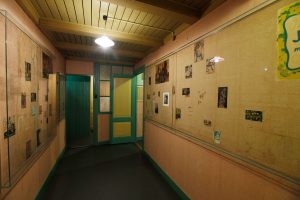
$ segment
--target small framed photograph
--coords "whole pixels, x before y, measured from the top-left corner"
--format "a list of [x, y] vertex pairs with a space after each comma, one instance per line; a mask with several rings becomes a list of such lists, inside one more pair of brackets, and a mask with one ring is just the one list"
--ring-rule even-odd
[[183, 88], [182, 91], [182, 95], [185, 96], [189, 96], [190, 94], [190, 88]]
[[31, 64], [27, 62], [25, 62], [25, 80], [27, 81], [31, 81]]
[[22, 109], [26, 108], [26, 93], [22, 93], [21, 96], [21, 107]]
[[164, 92], [163, 95], [163, 106], [169, 106], [169, 92]]
[[181, 118], [181, 109], [180, 108], [176, 108], [176, 112], [175, 116], [176, 120]]
[[196, 43], [195, 42], [194, 49], [194, 61], [196, 62], [200, 61], [204, 59], [204, 40], [202, 40], [200, 41]]
[[158, 108], [158, 103], [155, 103], [155, 112], [157, 115], [159, 111]]
[[218, 108], [227, 108], [227, 103], [228, 91], [228, 87], [219, 87], [218, 90]]
[[36, 93], [31, 93], [31, 102], [36, 102]]
[[187, 79], [192, 78], [192, 65], [189, 65], [185, 67], [185, 78]]
[[213, 59], [211, 58], [209, 59], [207, 59], [206, 62], [206, 72], [207, 74], [211, 74], [214, 73], [215, 69], [215, 62], [210, 61]]

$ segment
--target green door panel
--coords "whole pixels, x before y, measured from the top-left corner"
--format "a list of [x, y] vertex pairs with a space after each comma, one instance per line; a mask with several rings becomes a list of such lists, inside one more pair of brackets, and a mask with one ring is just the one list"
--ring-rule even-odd
[[66, 80], [66, 120], [67, 140], [76, 138], [88, 135], [90, 130], [90, 112], [89, 114], [90, 108], [90, 77], [86, 76], [67, 75]]

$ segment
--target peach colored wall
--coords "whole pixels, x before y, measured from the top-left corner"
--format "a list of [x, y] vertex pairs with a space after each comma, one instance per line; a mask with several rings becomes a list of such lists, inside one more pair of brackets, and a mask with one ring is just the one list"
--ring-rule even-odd
[[258, 200], [262, 199], [267, 200], [299, 200], [300, 196], [292, 193], [262, 176], [256, 174], [247, 168], [237, 164], [221, 156], [216, 153], [202, 147], [153, 124], [149, 121], [145, 121], [144, 144], [144, 149], [147, 153], [178, 186], [192, 199], [203, 199], [207, 200], [228, 199]]
[[[300, 199], [300, 197], [292, 193], [277, 182], [274, 182], [270, 179], [256, 173], [241, 165], [223, 157], [198, 145], [193, 143], [186, 139], [149, 122], [146, 120], [145, 125], [144, 136], [145, 150], [152, 158], [176, 183], [191, 199]], [[179, 49], [203, 36], [218, 27], [248, 11], [265, 2], [270, 3], [275, 1], [252, 0], [250, 1], [228, 0], [226, 3], [202, 19], [180, 34], [175, 41], [171, 41], [152, 53], [136, 64], [135, 68], [145, 65], [148, 66], [159, 60], [161, 60], [167, 56], [172, 57]]]
[[0, 0], [0, 9], [5, 10], [9, 13], [7, 14], [12, 17], [16, 22], [22, 26], [23, 31], [24, 31], [30, 35], [39, 45], [40, 46], [46, 49], [54, 56], [53, 61], [53, 71], [55, 72], [59, 72], [64, 73], [65, 71], [65, 61], [63, 57], [51, 43], [35, 24], [32, 21], [19, 6], [14, 0]]
[[161, 58], [169, 54], [176, 52], [180, 48], [185, 45], [208, 33], [216, 28], [250, 10], [262, 4], [267, 4], [275, 0], [247, 0], [249, 1], [243, 0], [228, 0], [222, 5], [207, 15], [184, 31], [176, 36], [176, 41], [171, 41], [167, 43], [154, 52], [148, 55], [142, 60], [135, 65], [135, 69], [144, 65], [149, 65]]
[[[0, 199], [5, 195], [5, 199], [33, 199], [46, 179], [51, 170], [55, 163], [59, 155], [65, 147], [65, 123], [66, 122], [62, 121], [56, 126], [58, 134], [53, 139], [44, 151], [41, 152], [41, 154], [37, 156], [37, 159], [20, 180], [14, 185], [10, 188], [1, 190]], [[19, 27], [22, 31], [27, 33], [31, 39], [35, 41], [39, 46], [47, 51], [51, 55], [53, 63], [53, 71], [58, 72], [65, 73], [65, 61], [63, 57], [39, 29], [23, 11], [14, 0], [0, 0], [0, 10], [6, 10], [10, 19], [17, 23]], [[1, 66], [2, 69], [5, 66]]]
[[41, 187], [44, 183], [50, 172], [54, 166], [56, 162], [58, 157], [64, 149], [65, 145], [65, 119], [59, 123], [57, 129], [58, 135], [52, 140], [48, 147], [36, 161], [33, 165], [21, 179], [17, 183], [8, 193], [4, 198], [6, 200], [13, 200], [22, 199], [27, 200], [34, 199]]
[[110, 119], [111, 115], [109, 114], [99, 114], [98, 117], [98, 142], [106, 142], [110, 140]]
[[94, 63], [92, 62], [87, 61], [71, 60], [67, 60], [66, 63], [66, 74], [70, 74], [87, 75], [93, 75], [94, 73]]

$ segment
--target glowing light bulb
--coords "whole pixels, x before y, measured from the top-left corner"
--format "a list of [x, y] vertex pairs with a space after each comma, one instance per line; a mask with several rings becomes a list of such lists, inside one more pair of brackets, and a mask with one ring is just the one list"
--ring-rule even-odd
[[217, 56], [213, 57], [210, 61], [211, 62], [217, 63], [225, 60], [225, 59], [219, 56]]
[[96, 39], [95, 42], [97, 44], [104, 48], [108, 48], [109, 47], [114, 46], [114, 42], [109, 38], [107, 36], [103, 36], [101, 37]]

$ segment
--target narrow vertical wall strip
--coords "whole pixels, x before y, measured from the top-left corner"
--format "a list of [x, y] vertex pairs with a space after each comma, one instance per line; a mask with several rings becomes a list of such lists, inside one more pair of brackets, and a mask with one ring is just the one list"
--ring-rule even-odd
[[[7, 55], [7, 11], [4, 11], [5, 15], [5, 71], [6, 91], [6, 131], [8, 131], [8, 116], [9, 118], [8, 111], [8, 72]], [[10, 137], [7, 138], [8, 146], [8, 187], [11, 186], [11, 178], [10, 161], [10, 140], [9, 142]]]

